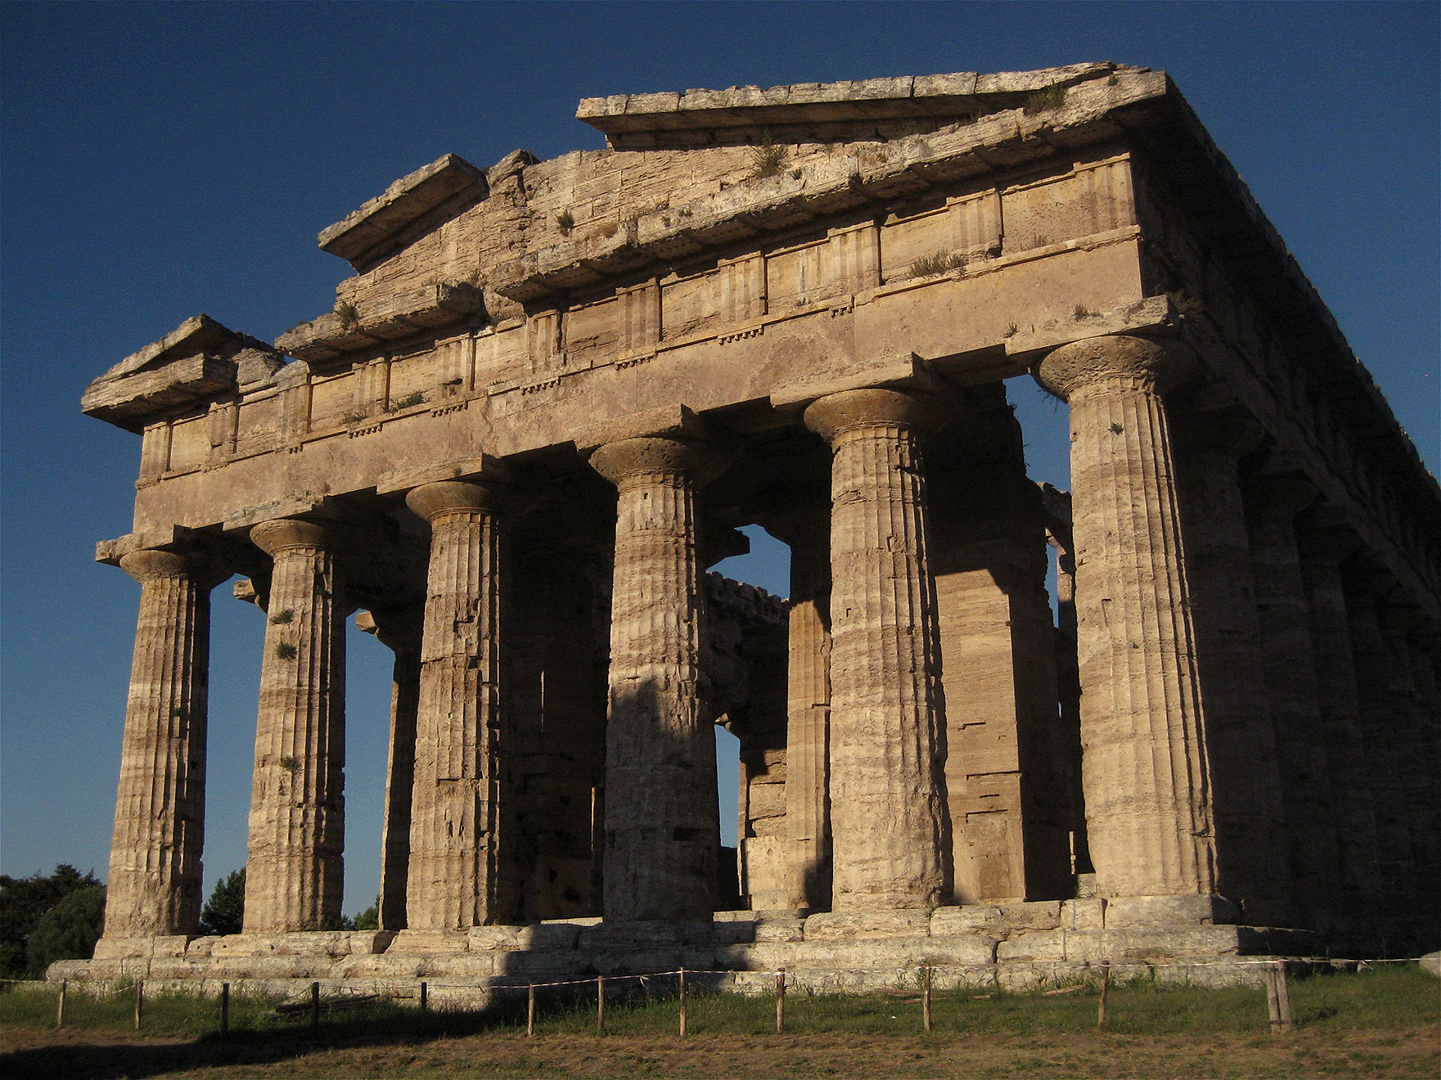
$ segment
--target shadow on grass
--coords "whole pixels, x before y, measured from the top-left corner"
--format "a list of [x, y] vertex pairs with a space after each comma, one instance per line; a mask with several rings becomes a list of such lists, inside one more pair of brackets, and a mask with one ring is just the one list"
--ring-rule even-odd
[[[235, 1027], [225, 1036], [213, 1031], [197, 1037], [169, 1036], [159, 1031], [87, 1031], [67, 1027], [65, 1037], [75, 1040], [0, 1053], [0, 1076], [44, 1080], [129, 1080], [207, 1068], [278, 1065], [311, 1054], [333, 1050], [420, 1046], [432, 1040], [472, 1037], [495, 1033], [513, 1035], [525, 1031], [529, 1006], [526, 987], [506, 987], [492, 1004], [482, 1009], [431, 1009], [423, 1015], [418, 1007], [379, 1002], [338, 1010], [333, 1002], [323, 1002], [320, 1024], [312, 1027], [308, 1011], [288, 1020], [270, 1012], [258, 1013], [255, 1026]], [[595, 999], [578, 990], [537, 992], [536, 1025], [582, 1026], [578, 1018], [588, 1017], [594, 1023]], [[642, 1009], [672, 997], [674, 991], [619, 993], [607, 988], [607, 1009]], [[95, 1042], [82, 1041], [93, 1034]]]

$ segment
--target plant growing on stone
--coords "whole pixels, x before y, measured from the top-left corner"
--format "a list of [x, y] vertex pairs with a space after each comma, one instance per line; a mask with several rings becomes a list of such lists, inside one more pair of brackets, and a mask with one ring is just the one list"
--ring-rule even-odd
[[570, 210], [566, 209], [559, 212], [556, 216], [555, 220], [562, 234], [568, 236], [574, 227], [575, 222], [573, 215]]
[[286, 609], [270, 615], [269, 623], [280, 625], [286, 625], [292, 623], [294, 618], [294, 612], [290, 609]]
[[751, 153], [751, 178], [756, 179], [774, 176], [782, 172], [789, 159], [789, 149], [785, 146], [766, 142], [752, 148]]
[[278, 659], [285, 660], [292, 660], [296, 658], [297, 654], [296, 646], [287, 642], [280, 642], [275, 645], [274, 653]]
[[1031, 115], [1060, 108], [1064, 104], [1065, 92], [1065, 86], [1053, 85], [1039, 90], [1028, 92], [1023, 109], [1026, 114]]
[[915, 279], [938, 276], [958, 268], [963, 268], [968, 262], [967, 256], [960, 252], [938, 252], [912, 261], [908, 270], [908, 278]]
[[350, 330], [358, 328], [360, 324], [358, 312], [354, 304], [347, 301], [338, 301], [335, 306], [334, 313], [339, 319], [343, 329]]
[[424, 395], [422, 391], [415, 391], [410, 394], [391, 402], [386, 411], [389, 412], [394, 412], [413, 407], [422, 404], [424, 400]]

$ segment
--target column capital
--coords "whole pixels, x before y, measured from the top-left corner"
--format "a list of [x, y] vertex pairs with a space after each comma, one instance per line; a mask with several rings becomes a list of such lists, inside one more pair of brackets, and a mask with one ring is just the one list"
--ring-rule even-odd
[[931, 395], [878, 388], [837, 392], [812, 402], [804, 411], [804, 424], [811, 430], [831, 442], [843, 434], [859, 428], [886, 425], [901, 425], [914, 428], [923, 434], [939, 429], [947, 419], [945, 403]]
[[330, 538], [330, 530], [325, 526], [315, 522], [294, 518], [278, 518], [259, 523], [252, 527], [249, 534], [249, 540], [273, 558], [283, 551], [300, 548], [307, 549], [323, 549]]
[[466, 514], [496, 511], [502, 496], [503, 486], [495, 482], [455, 481], [441, 481], [422, 485], [409, 491], [405, 498], [406, 505], [419, 516], [432, 523], [441, 517], [453, 514]]
[[694, 440], [655, 436], [647, 436], [622, 440], [600, 446], [590, 455], [589, 464], [603, 477], [618, 487], [634, 478], [678, 473], [683, 475], [698, 489], [719, 475], [729, 463], [729, 456], [716, 446]]
[[142, 585], [164, 579], [185, 579], [200, 585], [207, 591], [229, 576], [230, 571], [203, 552], [192, 550], [180, 551], [156, 548], [143, 548], [121, 555], [117, 562], [127, 574]]
[[1034, 376], [1043, 388], [1068, 401], [1077, 389], [1110, 382], [1118, 382], [1164, 394], [1189, 382], [1197, 369], [1197, 358], [1190, 348], [1174, 340], [1125, 335], [1109, 335], [1072, 342], [1049, 353], [1036, 367]]

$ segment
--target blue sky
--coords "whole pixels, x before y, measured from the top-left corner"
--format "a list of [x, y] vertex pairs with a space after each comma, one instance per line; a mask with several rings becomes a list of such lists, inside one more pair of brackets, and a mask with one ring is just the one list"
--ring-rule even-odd
[[[420, 165], [450, 150], [483, 167], [521, 146], [543, 158], [602, 145], [602, 136], [573, 118], [578, 98], [619, 93], [953, 72], [1023, 70], [1101, 59], [1168, 70], [1276, 225], [1434, 470], [1441, 459], [1438, 324], [1438, 134], [1441, 130], [1441, 7], [1434, 3], [429, 4], [4, 4], [0, 8], [0, 873], [25, 875], [66, 861], [105, 875], [138, 586], [118, 570], [93, 564], [93, 543], [128, 532], [139, 438], [79, 414], [79, 396], [89, 379], [200, 311], [265, 340], [329, 309], [348, 265], [316, 249], [315, 234]], [[262, 619], [216, 589], [205, 885], [243, 861]], [[376, 891], [388, 665], [383, 646], [351, 634], [346, 911], [367, 906]], [[1026, 425], [1033, 476], [1066, 485], [1064, 415], [1022, 381], [1011, 389]], [[758, 559], [757, 582], [775, 587], [776, 562]]]

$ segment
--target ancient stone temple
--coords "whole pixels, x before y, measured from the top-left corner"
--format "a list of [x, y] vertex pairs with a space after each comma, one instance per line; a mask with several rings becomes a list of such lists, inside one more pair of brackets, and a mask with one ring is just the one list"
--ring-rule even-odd
[[[1103, 63], [1038, 71], [588, 98], [578, 110], [608, 146], [542, 162], [519, 150], [487, 169], [447, 154], [320, 233], [320, 247], [352, 264], [332, 309], [267, 344], [199, 315], [91, 383], [83, 410], [142, 436], [133, 531], [97, 549], [141, 586], [104, 934], [89, 975], [474, 978], [695, 967], [841, 972], [928, 963], [970, 971], [1092, 959], [1296, 954], [1434, 939], [1441, 863], [1441, 492], [1286, 248], [1164, 73]], [[231, 577], [264, 622], [243, 935], [199, 939], [210, 592]], [[379, 932], [336, 932], [343, 874], [345, 621], [352, 616], [395, 652]], [[1032, 482], [1003, 380], [1031, 375], [1070, 408], [1071, 492]], [[791, 592], [786, 601], [707, 572], [759, 524], [791, 548]], [[719, 845], [713, 724], [741, 738], [740, 842], [733, 866]]]

